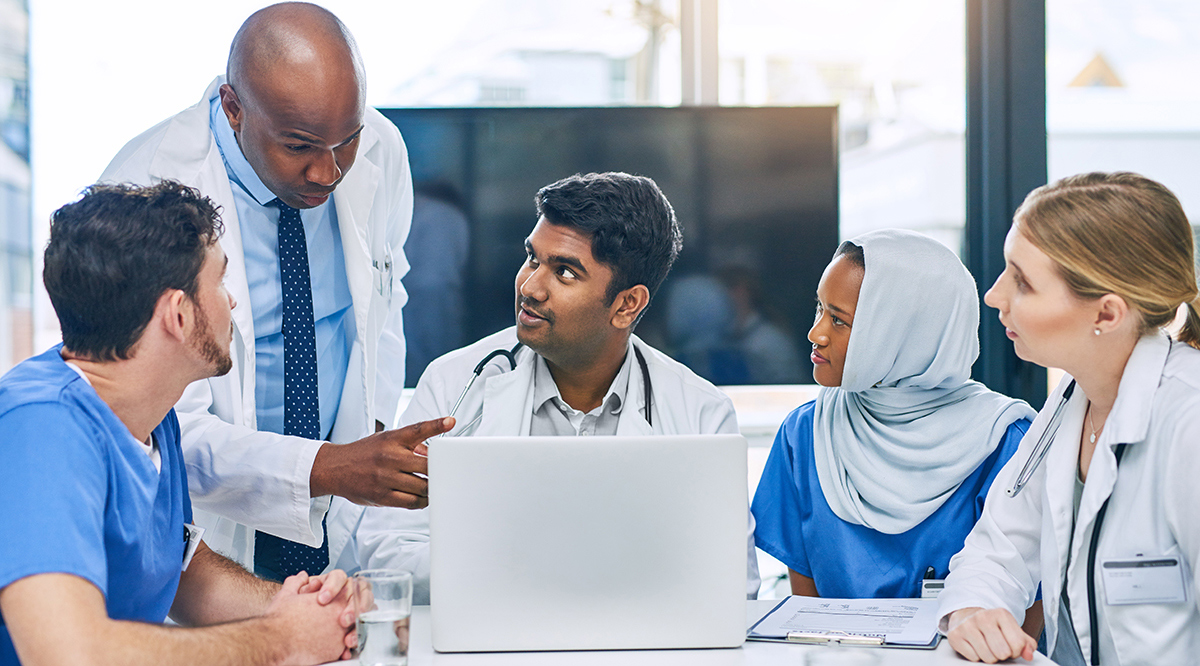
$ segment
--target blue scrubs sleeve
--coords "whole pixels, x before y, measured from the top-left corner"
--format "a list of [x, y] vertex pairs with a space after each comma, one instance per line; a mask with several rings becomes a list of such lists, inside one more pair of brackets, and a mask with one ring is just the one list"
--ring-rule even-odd
[[107, 459], [99, 445], [106, 440], [75, 419], [74, 411], [61, 404], [31, 403], [14, 408], [0, 417], [0, 557], [0, 589], [29, 575], [45, 573], [69, 573], [89, 581], [107, 595], [108, 570], [104, 544], [104, 515], [107, 492]]
[[813, 577], [806, 547], [803, 538], [802, 527], [813, 511], [806, 501], [809, 493], [801, 491], [799, 484], [804, 482], [796, 463], [797, 449], [811, 450], [811, 417], [803, 419], [803, 411], [811, 415], [813, 403], [807, 403], [791, 413], [783, 422], [774, 441], [753, 499], [752, 511], [756, 524], [754, 533], [756, 546], [782, 562], [795, 572], [807, 577]]

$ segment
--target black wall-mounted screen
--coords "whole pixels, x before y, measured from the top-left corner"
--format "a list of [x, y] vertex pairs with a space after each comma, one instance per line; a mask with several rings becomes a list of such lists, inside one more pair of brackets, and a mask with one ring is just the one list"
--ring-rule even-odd
[[380, 110], [399, 127], [407, 145], [416, 191], [413, 226], [405, 251], [413, 268], [404, 281], [410, 300], [404, 311], [409, 360], [406, 385], [413, 386], [429, 361], [441, 354], [515, 323], [514, 279], [524, 259], [523, 241], [537, 221], [533, 199], [538, 188], [576, 172], [621, 171], [652, 177], [671, 201], [684, 231], [684, 250], [636, 331], [644, 339], [717, 384], [812, 383], [807, 333], [812, 321], [816, 285], [838, 242], [838, 127], [835, 107], [693, 108], [626, 107], [622, 108], [445, 108]]

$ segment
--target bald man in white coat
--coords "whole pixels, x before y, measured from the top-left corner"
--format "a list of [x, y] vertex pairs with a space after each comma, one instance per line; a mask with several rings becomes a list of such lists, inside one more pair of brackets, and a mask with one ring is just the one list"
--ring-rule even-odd
[[[425, 458], [412, 451], [440, 427], [383, 432], [383, 424], [392, 424], [404, 378], [404, 345], [401, 310], [406, 298], [400, 279], [408, 269], [402, 249], [410, 224], [413, 194], [406, 149], [396, 127], [367, 105], [361, 60], [346, 27], [326, 10], [307, 3], [283, 3], [255, 12], [240, 29], [232, 45], [227, 75], [213, 81], [198, 104], [148, 130], [125, 146], [103, 173], [101, 181], [147, 183], [170, 178], [195, 187], [219, 205], [226, 231], [220, 242], [229, 258], [227, 287], [236, 300], [231, 373], [190, 385], [178, 405], [192, 501], [211, 547], [249, 567], [255, 564], [256, 530], [306, 546], [327, 549], [327, 568], [355, 568], [354, 550], [345, 548], [364, 503], [416, 508], [426, 505]], [[280, 293], [280, 259], [274, 236], [282, 214], [279, 203], [297, 211], [306, 237], [315, 323], [320, 423], [313, 438], [284, 434], [285, 394], [282, 310], [295, 305]]]

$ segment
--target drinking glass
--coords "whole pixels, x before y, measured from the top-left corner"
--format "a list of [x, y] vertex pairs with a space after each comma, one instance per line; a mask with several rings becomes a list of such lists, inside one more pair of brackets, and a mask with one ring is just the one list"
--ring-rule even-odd
[[351, 596], [353, 606], [357, 613], [357, 629], [358, 647], [356, 651], [360, 666], [406, 666], [409, 640], [409, 626], [412, 602], [412, 576], [409, 572], [391, 569], [374, 569], [357, 572], [352, 578]]

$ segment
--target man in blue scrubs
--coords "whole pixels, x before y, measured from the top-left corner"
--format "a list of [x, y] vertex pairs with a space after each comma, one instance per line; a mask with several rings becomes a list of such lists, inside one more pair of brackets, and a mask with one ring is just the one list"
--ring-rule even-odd
[[[215, 206], [195, 191], [169, 181], [152, 187], [97, 186], [54, 214], [45, 259], [44, 282], [62, 326], [64, 343], [22, 363], [0, 379], [0, 637], [0, 664], [85, 663], [96, 661], [127, 664], [322, 663], [342, 657], [353, 640], [344, 574], [336, 571], [323, 577], [292, 576], [282, 586], [259, 579], [209, 549], [184, 526], [192, 520], [178, 421], [172, 407], [190, 382], [229, 372], [232, 299], [222, 284], [227, 261], [217, 241], [222, 227]], [[179, 624], [198, 628], [161, 627], [167, 614]]]

